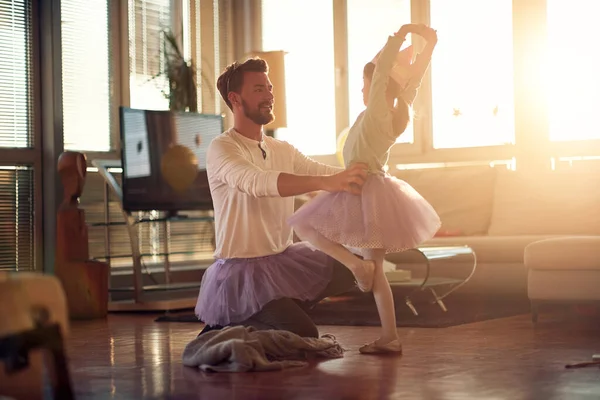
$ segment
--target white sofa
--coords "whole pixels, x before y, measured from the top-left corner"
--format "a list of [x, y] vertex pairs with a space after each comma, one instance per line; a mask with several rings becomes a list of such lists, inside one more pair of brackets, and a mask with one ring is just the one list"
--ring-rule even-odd
[[[600, 236], [600, 174], [587, 168], [572, 167], [566, 170], [539, 172], [515, 172], [503, 167], [484, 167], [408, 170], [400, 171], [395, 175], [407, 181], [427, 199], [440, 214], [442, 221], [441, 235], [426, 243], [443, 245], [454, 244], [471, 246], [477, 254], [478, 268], [472, 279], [456, 293], [477, 293], [527, 297], [527, 269], [524, 264], [525, 248], [532, 243], [546, 239], [567, 236]], [[449, 276], [465, 274], [468, 266], [449, 261], [435, 272]], [[395, 263], [395, 255], [391, 254], [386, 258]], [[418, 267], [408, 267], [418, 273]], [[578, 258], [577, 253], [570, 257]]]
[[539, 312], [543, 305], [549, 303], [600, 303], [600, 236], [591, 236], [589, 237], [571, 237], [547, 239], [530, 244], [525, 250], [525, 264], [528, 270], [528, 296], [531, 302], [532, 316], [533, 322], [537, 322]]

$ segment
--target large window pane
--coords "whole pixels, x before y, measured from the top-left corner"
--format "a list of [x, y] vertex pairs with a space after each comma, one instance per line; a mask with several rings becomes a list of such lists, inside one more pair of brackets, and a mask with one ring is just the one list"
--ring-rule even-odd
[[[288, 127], [277, 130], [278, 138], [288, 141], [304, 153], [310, 155], [331, 154], [335, 153], [336, 147], [335, 81], [333, 35], [333, 5], [331, 0], [305, 0], [300, 3], [293, 0], [262, 0], [262, 28], [263, 34], [262, 43], [264, 52], [282, 50], [287, 52], [285, 60], [286, 105]], [[274, 105], [277, 107], [277, 98]]]
[[600, 139], [600, 129], [598, 128], [597, 117], [600, 106], [600, 59], [597, 49], [599, 35], [597, 25], [600, 12], [600, 2], [588, 0], [547, 0], [548, 41], [547, 84], [546, 88], [549, 110], [549, 135], [551, 140], [558, 141]]
[[[362, 92], [363, 84], [363, 68], [366, 63], [372, 60], [386, 42], [388, 37], [398, 30], [400, 26], [411, 22], [411, 15], [410, 0], [348, 0], [347, 5], [348, 27], [348, 68], [349, 90], [349, 108], [350, 124], [352, 124], [361, 112], [365, 109]], [[414, 136], [412, 120], [405, 132], [398, 138], [397, 142], [412, 143]], [[410, 35], [403, 47], [410, 45]]]
[[61, 0], [62, 77], [64, 132], [64, 147], [68, 150], [95, 151], [109, 151], [111, 146], [110, 119], [110, 67], [108, 5], [108, 0]]
[[163, 38], [162, 31], [172, 27], [171, 10], [171, 0], [129, 0], [129, 30], [130, 84], [130, 104], [132, 108], [162, 110], [169, 109], [168, 92], [168, 82], [162, 74], [164, 70]]
[[31, 113], [31, 60], [30, 56], [31, 46], [30, 23], [31, 2], [27, 0], [3, 0], [0, 4], [0, 137], [0, 147], [19, 148], [30, 147], [32, 138]]
[[451, 148], [498, 145], [514, 143], [513, 63], [512, 2], [505, 0], [431, 0], [431, 26], [438, 30], [439, 40], [432, 63], [432, 86], [433, 140], [435, 148]]

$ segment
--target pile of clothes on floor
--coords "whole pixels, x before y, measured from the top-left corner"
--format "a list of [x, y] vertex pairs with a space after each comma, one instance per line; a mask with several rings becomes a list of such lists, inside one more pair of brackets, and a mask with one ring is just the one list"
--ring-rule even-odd
[[201, 370], [215, 372], [239, 372], [276, 370], [293, 367], [299, 367], [307, 365], [309, 360], [315, 358], [343, 358], [344, 350], [332, 335], [324, 335], [319, 338], [308, 338], [299, 336], [291, 332], [280, 330], [257, 330], [251, 327], [233, 326], [203, 333], [190, 342], [183, 351], [183, 365], [200, 368]]

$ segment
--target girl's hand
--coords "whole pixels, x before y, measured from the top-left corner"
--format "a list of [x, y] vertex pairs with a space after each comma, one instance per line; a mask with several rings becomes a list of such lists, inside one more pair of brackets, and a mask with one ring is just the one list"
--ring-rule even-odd
[[437, 37], [437, 31], [426, 25], [422, 24], [418, 24], [413, 32], [421, 36], [428, 42], [433, 44], [437, 43], [438, 38]]
[[400, 36], [405, 37], [408, 33], [415, 32], [418, 28], [416, 24], [405, 24], [393, 35], [396, 36]]

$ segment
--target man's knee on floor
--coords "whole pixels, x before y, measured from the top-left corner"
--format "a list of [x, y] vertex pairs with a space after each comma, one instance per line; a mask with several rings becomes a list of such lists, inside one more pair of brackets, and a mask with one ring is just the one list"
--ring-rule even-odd
[[244, 325], [247, 326], [251, 326], [258, 330], [282, 330], [291, 332], [299, 336], [304, 337], [318, 338], [319, 336], [318, 328], [313, 324], [300, 323], [296, 324], [284, 324], [279, 326], [275, 325], [275, 326], [266, 325], [262, 323], [255, 321], [250, 321]]
[[302, 337], [317, 338], [319, 337], [319, 333], [318, 328], [314, 325], [300, 325], [298, 326], [293, 328], [292, 332]]

